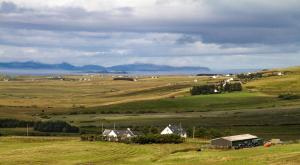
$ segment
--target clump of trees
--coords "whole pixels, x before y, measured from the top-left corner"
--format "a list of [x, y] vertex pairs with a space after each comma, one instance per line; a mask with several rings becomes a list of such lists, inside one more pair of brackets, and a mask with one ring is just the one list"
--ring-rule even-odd
[[33, 121], [28, 121], [13, 119], [0, 119], [0, 128], [12, 128], [23, 127], [27, 127], [27, 126], [31, 127], [35, 124], [34, 123]]
[[222, 90], [226, 92], [243, 91], [242, 90], [242, 84], [240, 83], [226, 83], [223, 88]]
[[34, 130], [42, 132], [58, 132], [73, 133], [77, 133], [79, 132], [79, 128], [75, 126], [72, 126], [66, 122], [62, 121], [49, 121], [43, 122], [39, 121], [34, 124]]
[[206, 85], [196, 86], [192, 87], [190, 91], [191, 95], [200, 95], [211, 94], [215, 93], [215, 91], [217, 88], [217, 86], [212, 84], [210, 84]]
[[177, 144], [185, 142], [184, 141], [184, 139], [178, 135], [173, 135], [175, 134], [169, 135], [151, 134], [146, 134], [148, 135], [136, 136], [138, 137], [133, 137], [131, 141], [132, 143], [143, 144], [150, 144], [159, 143], [157, 144], [172, 143]]
[[237, 78], [244, 80], [249, 80], [258, 79], [263, 77], [263, 73], [254, 73], [246, 74], [242, 73], [244, 74], [237, 74]]
[[191, 95], [198, 95], [215, 94], [225, 92], [231, 92], [238, 91], [242, 91], [242, 84], [239, 82], [234, 82], [232, 83], [223, 83], [225, 84], [221, 83], [216, 85], [214, 84], [210, 84], [198, 86], [193, 86], [190, 90]]

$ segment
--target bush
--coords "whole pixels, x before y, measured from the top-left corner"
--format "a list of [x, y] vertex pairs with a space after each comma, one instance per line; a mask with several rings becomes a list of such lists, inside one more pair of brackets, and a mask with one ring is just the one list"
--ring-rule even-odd
[[227, 92], [240, 91], [242, 91], [242, 87], [241, 83], [226, 83], [226, 85], [225, 85], [223, 90]]
[[31, 127], [35, 124], [34, 123], [33, 121], [26, 121], [14, 119], [0, 119], [0, 128], [10, 128], [23, 127], [27, 127], [27, 126]]
[[277, 97], [284, 100], [289, 100], [300, 99], [300, 95], [292, 94], [281, 94]]
[[132, 138], [132, 143], [143, 144], [150, 144], [157, 143], [161, 144], [168, 143], [172, 143], [176, 144], [181, 143], [185, 140], [184, 139], [178, 135], [165, 135], [153, 134], [149, 134], [147, 135], [139, 136]]
[[34, 130], [42, 132], [58, 132], [73, 133], [77, 133], [79, 132], [79, 128], [74, 126], [72, 126], [66, 122], [62, 121], [48, 121], [44, 122], [36, 122], [34, 125]]

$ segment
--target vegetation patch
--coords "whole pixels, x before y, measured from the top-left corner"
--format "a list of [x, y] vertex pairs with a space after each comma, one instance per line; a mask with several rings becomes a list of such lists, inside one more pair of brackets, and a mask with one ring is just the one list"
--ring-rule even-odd
[[10, 128], [25, 127], [31, 127], [35, 124], [34, 123], [33, 121], [28, 121], [13, 119], [0, 119], [0, 128]]
[[289, 94], [281, 94], [277, 97], [284, 100], [289, 100], [300, 99], [300, 95], [296, 94], [292, 94], [288, 93]]
[[34, 129], [35, 131], [46, 132], [58, 132], [73, 133], [77, 133], [79, 132], [79, 128], [78, 127], [72, 126], [66, 122], [62, 121], [49, 121], [43, 122], [39, 121], [34, 124]]
[[134, 137], [133, 137], [131, 141], [134, 143], [141, 144], [152, 144], [159, 143], [157, 144], [172, 143], [177, 144], [185, 142], [183, 141], [185, 140], [178, 135], [174, 135], [174, 134], [169, 135], [151, 134], [147, 134], [149, 135], [145, 135]]

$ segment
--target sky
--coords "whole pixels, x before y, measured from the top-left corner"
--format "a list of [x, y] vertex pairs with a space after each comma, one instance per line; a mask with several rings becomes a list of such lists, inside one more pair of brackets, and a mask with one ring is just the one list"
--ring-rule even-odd
[[300, 65], [300, 0], [165, 0], [53, 0], [49, 1], [35, 0], [0, 0], [0, 62], [21, 61], [34, 61], [46, 63], [57, 63], [66, 62], [76, 65], [83, 65], [92, 64], [106, 66], [135, 63], [147, 63], [177, 66], [201, 66], [218, 69], [259, 68], [268, 68], [292, 66]]

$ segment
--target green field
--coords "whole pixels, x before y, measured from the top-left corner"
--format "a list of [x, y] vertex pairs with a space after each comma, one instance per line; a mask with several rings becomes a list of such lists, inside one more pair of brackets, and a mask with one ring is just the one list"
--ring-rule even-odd
[[[1, 164], [9, 165], [10, 164], [53, 164], [57, 165], [78, 164], [125, 165], [146, 165], [150, 164], [165, 165], [171, 165], [175, 164], [186, 165], [193, 165], [198, 164], [209, 165], [213, 164], [218, 165], [279, 165], [283, 164], [288, 165], [295, 165], [300, 163], [300, 144], [296, 143], [295, 144], [279, 145], [268, 148], [261, 147], [248, 149], [223, 151], [219, 150], [205, 149], [205, 141], [194, 141], [181, 144], [147, 145], [139, 145], [115, 143], [103, 142], [81, 142], [78, 138], [28, 137], [2, 137], [0, 140], [0, 154]], [[203, 151], [196, 151], [201, 148]]]
[[[0, 81], [0, 118], [14, 118], [22, 120], [62, 120], [79, 127], [84, 133], [100, 133], [102, 124], [106, 128], [124, 128], [129, 127], [135, 129], [154, 127], [161, 129], [170, 123], [181, 124], [185, 129], [190, 130], [194, 127], [199, 128], [211, 129], [230, 135], [248, 133], [256, 135], [266, 140], [274, 138], [279, 138], [286, 142], [300, 140], [300, 99], [285, 100], [277, 97], [281, 94], [300, 94], [300, 68], [287, 68], [285, 76], [273, 76], [250, 81], [245, 84], [243, 92], [226, 93], [215, 95], [190, 96], [189, 89], [194, 85], [204, 84], [208, 82], [214, 82], [227, 78], [213, 79], [206, 77], [184, 76], [164, 76], [154, 79], [145, 76], [139, 77], [137, 82], [123, 81], [114, 81], [110, 75], [102, 76], [96, 75], [64, 76], [64, 80], [38, 76], [17, 76], [7, 82]], [[248, 149], [223, 151], [205, 148], [210, 139], [194, 140], [190, 139], [183, 144], [141, 145], [101, 142], [85, 142], [79, 141], [78, 134], [38, 132], [29, 127], [29, 134], [37, 137], [25, 137], [27, 128], [0, 128], [0, 154], [0, 164], [112, 164], [132, 165], [146, 164], [171, 165], [175, 164], [186, 165], [204, 164], [229, 165], [235, 164], [252, 165], [279, 165], [283, 164], [292, 165], [300, 164], [300, 147], [298, 143], [274, 146], [270, 148], [261, 147]], [[90, 79], [90, 81], [82, 81], [83, 78]], [[17, 135], [22, 137], [11, 137], [11, 135]], [[200, 152], [196, 150], [200, 148], [204, 149]], [[197, 84], [193, 81], [197, 79]]]
[[[125, 81], [114, 81], [111, 75], [92, 75], [64, 76], [64, 80], [38, 76], [18, 76], [7, 82], [0, 82], [0, 118], [15, 118], [25, 120], [63, 120], [75, 125], [88, 132], [99, 132], [101, 123], [107, 128], [111, 128], [115, 123], [118, 128], [152, 126], [162, 128], [170, 123], [177, 124], [181, 123], [185, 128], [200, 127], [213, 128], [221, 131], [225, 130], [231, 134], [246, 133], [256, 134], [266, 139], [273, 138], [281, 138], [285, 140], [299, 139], [300, 131], [300, 99], [286, 100], [279, 99], [277, 95], [287, 93], [300, 94], [300, 68], [286, 68], [284, 76], [273, 76], [250, 81], [245, 84], [243, 92], [237, 92], [214, 95], [190, 96], [188, 91], [193, 85], [204, 84], [208, 82], [214, 82], [227, 78], [212, 79], [208, 77], [184, 76], [162, 76], [157, 79], [145, 76], [139, 77], [137, 82]], [[0, 133], [4, 135], [25, 135], [25, 130], [21, 128], [0, 128]], [[31, 131], [35, 135], [39, 135], [39, 132]], [[82, 81], [82, 79], [89, 79], [89, 81]], [[197, 84], [193, 81], [197, 79]]]

